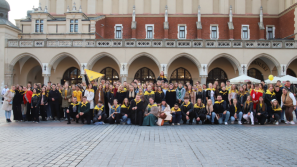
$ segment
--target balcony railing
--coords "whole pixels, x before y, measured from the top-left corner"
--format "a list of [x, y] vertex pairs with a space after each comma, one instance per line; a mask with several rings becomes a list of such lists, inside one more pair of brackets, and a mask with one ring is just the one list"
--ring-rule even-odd
[[62, 48], [66, 48], [70, 47], [75, 48], [108, 48], [110, 47], [115, 48], [119, 48], [123, 47], [128, 48], [181, 48], [252, 48], [269, 49], [273, 48], [277, 49], [284, 48], [288, 48], [290, 49], [297, 48], [297, 41], [291, 40], [172, 40], [168, 39], [164, 40], [155, 39], [151, 40], [143, 39], [125, 39], [121, 40], [115, 39], [92, 39], [94, 40], [86, 39], [56, 39], [58, 40], [50, 39], [8, 39], [6, 43], [6, 47], [11, 48]]

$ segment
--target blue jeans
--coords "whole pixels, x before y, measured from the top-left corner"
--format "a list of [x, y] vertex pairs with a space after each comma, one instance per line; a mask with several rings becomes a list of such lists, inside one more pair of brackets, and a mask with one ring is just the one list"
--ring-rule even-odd
[[10, 119], [11, 115], [11, 111], [5, 111], [5, 115], [6, 119]]
[[209, 115], [205, 116], [208, 117], [206, 118], [210, 120], [211, 118], [211, 123], [214, 123], [215, 116], [216, 116], [215, 112], [212, 112], [211, 116]]
[[122, 121], [129, 125], [131, 124], [131, 119], [126, 117], [127, 116], [122, 116]]
[[214, 97], [211, 97], [212, 103], [214, 106], [215, 101]]
[[51, 108], [49, 104], [48, 104], [46, 109], [47, 113], [47, 117], [52, 117], [51, 110]]
[[180, 123], [180, 121], [182, 117], [181, 113], [182, 114], [181, 112], [174, 112], [176, 113], [172, 113], [172, 123], [176, 123], [174, 124]]
[[223, 124], [223, 120], [224, 122], [228, 122], [228, 121], [230, 117], [230, 112], [228, 111], [227, 110], [226, 114], [220, 113], [222, 114], [218, 114], [220, 115], [219, 121], [218, 119], [219, 124]]
[[[243, 113], [241, 112], [240, 111], [237, 115], [238, 122], [239, 121], [243, 120], [242, 119]], [[230, 120], [231, 118], [231, 122], [234, 122], [235, 120], [234, 116], [231, 116]]]

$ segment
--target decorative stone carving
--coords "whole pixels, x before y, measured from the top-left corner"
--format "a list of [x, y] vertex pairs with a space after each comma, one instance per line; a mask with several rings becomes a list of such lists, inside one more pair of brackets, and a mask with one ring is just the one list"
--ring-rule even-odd
[[113, 43], [113, 46], [117, 47], [121, 47], [122, 45], [122, 41], [113, 41], [112, 45]]
[[57, 41], [47, 41], [47, 46], [49, 47], [53, 47], [57, 46]]
[[8, 46], [11, 47], [18, 47], [18, 41], [8, 41]]
[[71, 45], [71, 41], [58, 41], [58, 45], [61, 47], [70, 47]]
[[229, 41], [218, 41], [218, 47], [231, 47], [231, 42]]
[[126, 41], [125, 44], [126, 47], [135, 47], [135, 41]]
[[166, 41], [166, 47], [175, 47], [175, 42], [173, 41]]
[[151, 46], [151, 42], [149, 41], [138, 41], [137, 44], [138, 47], [150, 47]]
[[178, 47], [191, 47], [191, 42], [189, 41], [178, 41], [177, 44]]
[[155, 47], [162, 47], [162, 41], [153, 41], [152, 46]]
[[20, 47], [33, 47], [33, 41], [20, 41]]
[[109, 41], [97, 41], [97, 46], [100, 47], [110, 47], [111, 46], [111, 42]]
[[76, 47], [82, 47], [83, 45], [83, 41], [73, 41], [73, 46]]
[[44, 47], [44, 41], [35, 41], [35, 47]]
[[201, 41], [194, 41], [193, 43], [193, 47], [203, 47], [203, 42]]

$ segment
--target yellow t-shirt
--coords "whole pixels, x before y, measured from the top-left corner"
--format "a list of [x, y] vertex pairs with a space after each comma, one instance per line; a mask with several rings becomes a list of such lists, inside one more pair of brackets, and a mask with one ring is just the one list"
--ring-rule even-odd
[[80, 91], [73, 91], [73, 96], [76, 97], [78, 102], [81, 102], [81, 98], [82, 92]]

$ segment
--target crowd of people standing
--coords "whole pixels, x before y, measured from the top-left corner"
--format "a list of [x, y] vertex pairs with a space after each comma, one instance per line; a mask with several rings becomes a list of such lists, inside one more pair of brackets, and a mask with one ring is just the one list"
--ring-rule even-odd
[[3, 100], [2, 109], [5, 111], [6, 121], [11, 123], [11, 111], [13, 111], [13, 118], [16, 122], [21, 121], [23, 122], [30, 121], [37, 123], [41, 121], [55, 120], [59, 121], [64, 120], [69, 124], [74, 122], [79, 123], [94, 124], [98, 125], [107, 123], [112, 124], [131, 124], [143, 126], [152, 126], [157, 125], [162, 126], [166, 121], [171, 125], [190, 124], [224, 124], [226, 125], [235, 123], [240, 124], [246, 123], [251, 125], [258, 124], [262, 125], [271, 123], [277, 125], [282, 122], [289, 124], [295, 124], [293, 120], [293, 113], [296, 109], [296, 99], [297, 89], [288, 80], [283, 86], [279, 80], [276, 85], [270, 84], [267, 85], [263, 82], [259, 84], [254, 84], [250, 83], [239, 85], [230, 84], [230, 81], [219, 83], [216, 81], [207, 85], [197, 82], [192, 85], [189, 83], [169, 83], [162, 71], [156, 83], [150, 82], [141, 83], [138, 79], [130, 83], [117, 81], [112, 83], [102, 78], [98, 84], [95, 80], [89, 83], [87, 76], [85, 83], [74, 85], [69, 85], [67, 81], [64, 85], [48, 82], [47, 85], [35, 84], [32, 87], [30, 83], [25, 86], [18, 85], [12, 86], [10, 90], [6, 87], [2, 90]]

